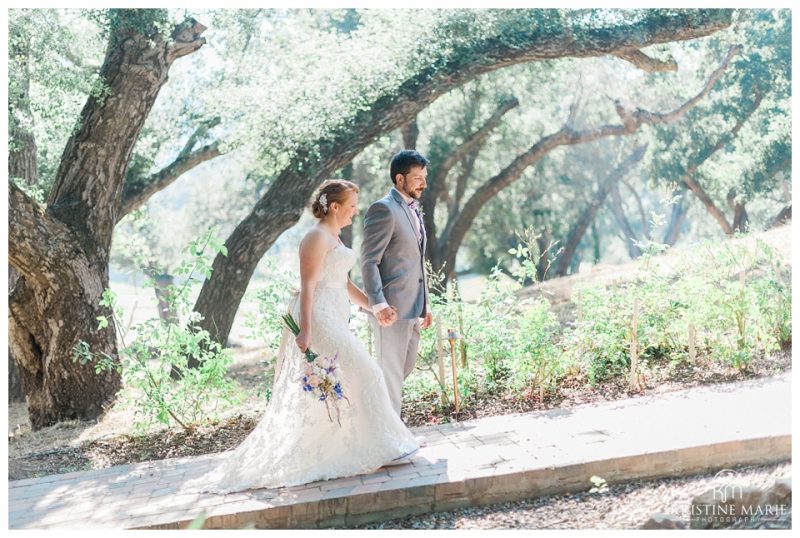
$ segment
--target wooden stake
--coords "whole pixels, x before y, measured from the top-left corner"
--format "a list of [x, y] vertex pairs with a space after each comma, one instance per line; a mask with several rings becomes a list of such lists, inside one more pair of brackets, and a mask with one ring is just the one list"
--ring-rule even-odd
[[441, 403], [444, 407], [448, 404], [448, 400], [446, 391], [445, 378], [444, 359], [443, 342], [444, 338], [442, 332], [441, 319], [438, 315], [435, 319], [436, 331], [436, 340], [437, 362], [439, 375]]
[[464, 331], [463, 322], [462, 307], [459, 301], [457, 310], [459, 329], [459, 333], [462, 337], [460, 341], [460, 346], [461, 364], [462, 368], [467, 368], [467, 362], [466, 343], [463, 337]]
[[631, 334], [630, 349], [631, 367], [629, 381], [630, 390], [638, 390], [639, 386], [638, 377], [638, 320], [639, 298], [634, 296], [633, 313], [631, 323]]
[[696, 331], [694, 323], [689, 322], [688, 327], [688, 347], [689, 359], [690, 363], [694, 364], [696, 360]]
[[460, 412], [459, 395], [459, 389], [457, 375], [456, 348], [457, 334], [454, 329], [448, 329], [448, 340], [450, 345], [451, 355], [451, 365], [453, 380], [455, 410], [457, 414]]

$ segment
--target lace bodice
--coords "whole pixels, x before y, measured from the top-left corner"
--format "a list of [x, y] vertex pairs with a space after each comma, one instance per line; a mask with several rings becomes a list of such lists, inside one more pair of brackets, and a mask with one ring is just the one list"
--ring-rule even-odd
[[338, 246], [329, 252], [324, 259], [317, 285], [319, 288], [331, 288], [346, 287], [349, 272], [355, 264], [357, 260], [357, 256], [353, 250], [340, 243]]

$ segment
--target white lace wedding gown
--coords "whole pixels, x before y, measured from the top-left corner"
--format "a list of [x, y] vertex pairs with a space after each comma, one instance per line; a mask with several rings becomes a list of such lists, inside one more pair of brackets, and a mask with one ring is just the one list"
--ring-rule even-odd
[[[349, 329], [350, 305], [347, 290], [347, 274], [357, 260], [354, 251], [341, 244], [326, 255], [313, 299], [312, 338], [310, 349], [324, 356], [339, 355], [338, 375], [343, 390], [349, 401], [339, 400], [341, 426], [330, 419], [324, 403], [310, 393], [304, 392], [299, 383], [305, 359], [292, 338], [285, 338], [279, 354], [279, 367], [271, 399], [259, 424], [237, 448], [229, 452], [211, 472], [187, 484], [184, 489], [223, 493], [259, 488], [289, 486], [371, 472], [394, 459], [411, 453], [419, 448], [418, 443], [393, 410], [382, 373], [377, 362]], [[299, 321], [299, 301], [295, 299], [289, 307], [293, 317]]]

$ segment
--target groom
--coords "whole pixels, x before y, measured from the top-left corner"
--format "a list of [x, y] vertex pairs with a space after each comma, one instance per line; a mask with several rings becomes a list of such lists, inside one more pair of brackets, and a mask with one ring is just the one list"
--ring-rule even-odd
[[415, 150], [405, 150], [396, 154], [391, 161], [390, 174], [394, 186], [386, 197], [372, 204], [365, 214], [361, 261], [362, 275], [367, 296], [376, 318], [372, 320], [379, 363], [384, 375], [392, 404], [399, 416], [401, 407], [403, 381], [413, 371], [416, 360], [421, 328], [428, 328], [432, 322], [423, 262], [426, 243], [426, 235], [418, 202], [426, 186], [428, 160]]

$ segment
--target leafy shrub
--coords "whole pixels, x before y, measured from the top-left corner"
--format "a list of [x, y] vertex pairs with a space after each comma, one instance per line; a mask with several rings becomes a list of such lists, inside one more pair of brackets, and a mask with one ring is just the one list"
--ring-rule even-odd
[[[672, 273], [652, 267], [652, 256], [644, 255], [638, 274], [631, 282], [616, 286], [593, 285], [577, 289], [573, 298], [580, 315], [572, 331], [565, 335], [563, 346], [573, 359], [583, 361], [590, 382], [594, 383], [625, 373], [630, 367], [630, 344], [635, 335], [641, 359], [652, 362], [667, 358], [683, 360], [687, 355], [690, 325], [695, 328], [697, 352], [725, 361], [737, 368], [745, 368], [754, 355], [774, 351], [791, 340], [791, 290], [779, 255], [761, 240], [750, 248], [744, 241], [732, 244], [728, 242], [699, 245]], [[637, 302], [637, 332], [632, 335], [633, 302]]]
[[[112, 290], [105, 289], [100, 304], [111, 309], [115, 328], [120, 331], [122, 344], [118, 358], [93, 352], [86, 342], [80, 342], [73, 351], [73, 361], [94, 362], [96, 371], [115, 369], [121, 373], [124, 385], [123, 405], [135, 408], [136, 429], [142, 431], [157, 423], [170, 426], [176, 423], [188, 430], [193, 423], [214, 417], [220, 401], [233, 405], [240, 403], [235, 384], [226, 376], [233, 359], [232, 354], [210, 338], [210, 334], [194, 325], [201, 319], [198, 313], [191, 311], [192, 303], [189, 294], [191, 284], [198, 281], [194, 274], [201, 273], [207, 278], [211, 273], [210, 259], [206, 258], [206, 249], [226, 255], [226, 249], [220, 240], [214, 236], [216, 230], [212, 227], [200, 238], [191, 242], [186, 250], [190, 257], [175, 270], [175, 275], [186, 275], [183, 284], [167, 286], [165, 295], [169, 311], [178, 315], [169, 319], [152, 318], [142, 322], [125, 331], [121, 322], [123, 313]], [[101, 329], [111, 326], [107, 317], [101, 316], [97, 318]], [[199, 362], [198, 368], [188, 368], [190, 356]], [[156, 283], [152, 278], [146, 285], [152, 286]], [[130, 332], [134, 338], [128, 343]]]

